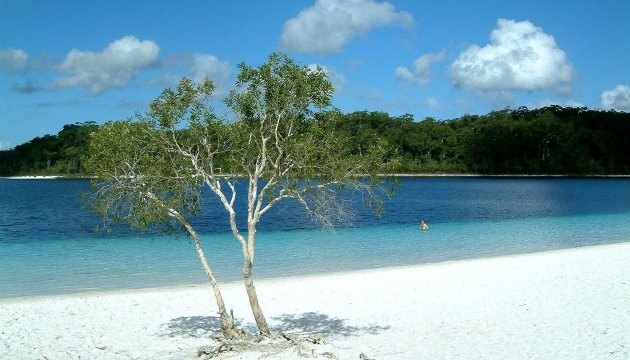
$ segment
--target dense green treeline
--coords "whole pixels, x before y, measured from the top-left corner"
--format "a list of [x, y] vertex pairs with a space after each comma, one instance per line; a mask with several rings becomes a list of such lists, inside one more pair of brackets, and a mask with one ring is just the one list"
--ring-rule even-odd
[[56, 135], [47, 135], [35, 138], [10, 150], [0, 151], [0, 176], [25, 175], [75, 175], [84, 173], [83, 158], [87, 153], [87, 147], [91, 133], [99, 127], [94, 121], [67, 125]]
[[[537, 109], [520, 108], [497, 111], [484, 115], [467, 115], [455, 119], [440, 121], [430, 118], [415, 122], [411, 115], [393, 117], [386, 113], [365, 111], [342, 114], [336, 120], [336, 128], [350, 139], [356, 152], [361, 152], [380, 139], [391, 145], [392, 153], [400, 156], [400, 165], [396, 172], [419, 173], [531, 174], [561, 174], [578, 175], [601, 174], [630, 174], [630, 114], [626, 113], [554, 106]], [[36, 138], [11, 150], [0, 151], [0, 176], [31, 174], [84, 174], [82, 158], [86, 152], [89, 135], [98, 126], [93, 122], [66, 125], [57, 135], [48, 135]]]
[[563, 108], [556, 105], [544, 108], [531, 110], [523, 107], [515, 110], [508, 109], [483, 115], [467, 115], [453, 120], [439, 121], [429, 118], [422, 121], [414, 121], [410, 114], [395, 118], [381, 112], [359, 112], [343, 115], [337, 127], [348, 133], [358, 152], [379, 138], [389, 143], [401, 158], [399, 172], [432, 173], [521, 174], [561, 174], [578, 175], [601, 174], [630, 174], [630, 114], [611, 111], [600, 111], [583, 108]]

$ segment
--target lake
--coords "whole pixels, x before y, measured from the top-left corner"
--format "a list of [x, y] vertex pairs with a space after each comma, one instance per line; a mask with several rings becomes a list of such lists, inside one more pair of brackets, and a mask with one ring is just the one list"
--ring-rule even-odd
[[[341, 227], [332, 232], [323, 230], [306, 218], [303, 209], [293, 202], [286, 202], [264, 216], [257, 234], [256, 277], [270, 277], [404, 265], [550, 250], [630, 241], [630, 178], [517, 178], [447, 177], [442, 178], [402, 178], [393, 198], [385, 202], [384, 213], [379, 217], [368, 209], [357, 206], [352, 227]], [[0, 180], [0, 297], [39, 295], [205, 283], [205, 277], [192, 245], [185, 236], [179, 239], [153, 234], [141, 234], [124, 227], [114, 228], [111, 233], [93, 231], [101, 222], [99, 217], [84, 207], [79, 193], [89, 191], [88, 180]], [[239, 280], [242, 258], [239, 245], [231, 234], [224, 209], [208, 194], [204, 202], [206, 210], [195, 219], [194, 223], [201, 233], [205, 251], [220, 281]], [[419, 231], [418, 223], [425, 218], [431, 228], [425, 232]], [[238, 209], [245, 210], [243, 201]]]

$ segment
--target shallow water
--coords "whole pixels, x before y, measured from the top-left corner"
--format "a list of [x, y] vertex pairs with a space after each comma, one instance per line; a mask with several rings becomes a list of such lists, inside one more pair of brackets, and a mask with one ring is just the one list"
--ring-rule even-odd
[[[288, 203], [265, 216], [257, 234], [257, 260], [254, 273], [258, 278], [444, 261], [478, 257], [531, 252], [626, 241], [630, 240], [630, 179], [413, 178], [402, 180], [394, 198], [386, 203], [384, 216], [379, 217], [362, 208], [358, 208], [353, 227], [339, 228], [333, 233], [322, 230], [304, 218], [303, 211], [293, 203]], [[92, 229], [101, 222], [93, 213], [81, 207], [82, 202], [76, 193], [89, 190], [87, 180], [0, 180], [0, 297], [148, 287], [204, 282], [205, 278], [193, 247], [187, 240], [153, 235], [140, 235], [128, 229], [118, 228], [112, 233], [95, 233]], [[203, 234], [203, 241], [208, 257], [220, 280], [237, 280], [240, 276], [241, 258], [240, 247], [228, 231], [227, 218], [223, 211], [202, 214], [195, 222]], [[431, 228], [426, 232], [418, 231], [419, 218], [426, 218]], [[210, 208], [214, 202], [210, 197], [207, 202]]]

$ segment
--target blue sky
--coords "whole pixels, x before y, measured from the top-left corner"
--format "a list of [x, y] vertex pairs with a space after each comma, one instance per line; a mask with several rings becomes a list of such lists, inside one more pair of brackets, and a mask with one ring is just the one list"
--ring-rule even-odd
[[145, 111], [149, 102], [184, 75], [195, 80], [208, 76], [217, 83], [216, 101], [228, 92], [241, 62], [257, 67], [274, 51], [283, 51], [300, 63], [325, 67], [336, 88], [334, 102], [344, 113], [359, 110], [384, 111], [393, 115], [412, 114], [420, 121], [426, 117], [445, 119], [519, 106], [538, 107], [554, 104], [630, 112], [630, 0], [592, 1], [460, 1], [301, 0], [285, 1], [96, 1], [0, 0], [0, 148], [10, 148], [38, 136], [57, 133], [64, 124], [88, 121], [102, 122], [128, 118], [138, 111]]

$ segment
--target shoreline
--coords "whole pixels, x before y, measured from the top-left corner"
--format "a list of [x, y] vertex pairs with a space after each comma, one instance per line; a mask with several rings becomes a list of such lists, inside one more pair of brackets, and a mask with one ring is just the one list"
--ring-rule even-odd
[[[630, 299], [630, 242], [522, 254], [342, 272], [256, 280], [261, 305], [273, 330], [323, 334], [341, 359], [356, 359], [362, 352], [374, 359], [492, 358], [563, 358], [567, 359], [598, 358], [622, 359], [630, 356], [630, 325], [625, 320], [630, 314], [627, 304]], [[138, 358], [143, 359], [193, 359], [197, 347], [212, 344], [210, 336], [218, 331], [218, 320], [209, 285], [198, 285], [20, 298], [0, 299], [0, 323], [6, 324], [0, 334], [0, 356], [14, 359], [82, 357], [96, 359]], [[233, 309], [239, 326], [252, 333], [255, 328], [242, 284], [238, 282], [220, 284], [228, 308]], [[235, 359], [257, 359], [261, 354], [243, 354]]]
[[26, 175], [22, 176], [16, 176], [0, 177], [0, 179], [15, 180], [45, 180], [66, 179], [72, 180], [77, 179], [95, 179], [96, 177], [88, 175]]
[[[412, 268], [438, 266], [446, 266], [450, 264], [471, 262], [505, 258], [516, 258], [524, 256], [534, 256], [538, 254], [550, 254], [577, 251], [583, 249], [618, 245], [627, 243], [630, 248], [630, 240], [615, 242], [603, 244], [587, 245], [549, 250], [543, 250], [510, 254], [505, 254], [438, 261], [413, 264], [387, 265], [379, 267], [327, 271], [288, 275], [266, 276], [257, 276], [254, 272], [255, 282], [291, 280], [294, 280], [332, 276], [340, 276], [349, 275], [367, 272], [392, 271], [404, 271]], [[117, 288], [109, 288], [79, 291], [75, 292], [20, 295], [5, 297], [0, 296], [0, 305], [5, 301], [25, 301], [41, 299], [70, 297], [81, 296], [97, 296], [101, 295], [169, 291], [177, 291], [196, 288], [209, 289], [209, 282], [200, 282], [198, 283], [186, 283], [167, 285], [160, 285], [149, 287]], [[242, 278], [234, 280], [218, 281], [219, 287], [228, 286], [240, 286], [243, 282]]]

